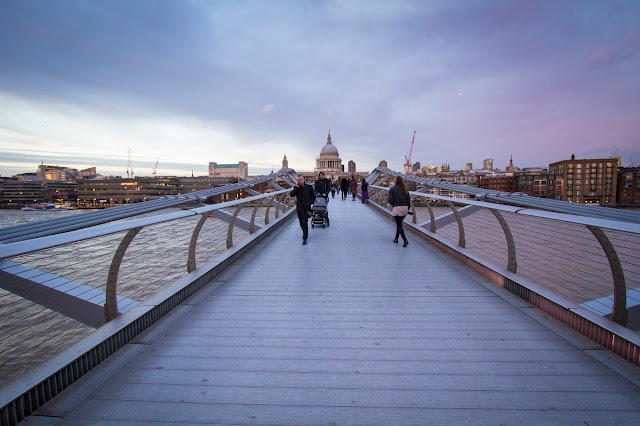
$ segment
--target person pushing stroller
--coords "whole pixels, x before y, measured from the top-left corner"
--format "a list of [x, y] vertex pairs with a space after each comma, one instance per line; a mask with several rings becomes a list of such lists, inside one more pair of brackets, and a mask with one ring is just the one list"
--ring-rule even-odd
[[316, 199], [313, 206], [312, 223], [312, 228], [316, 224], [322, 225], [323, 228], [329, 225], [329, 220], [327, 206], [329, 199], [329, 195], [331, 188], [331, 183], [329, 179], [325, 178], [324, 172], [319, 172], [317, 181], [315, 182], [314, 187], [316, 195]]
[[318, 175], [318, 180], [315, 182], [314, 187], [317, 196], [320, 196], [324, 198], [328, 201], [329, 194], [331, 185], [329, 179], [325, 178], [325, 174], [321, 171]]

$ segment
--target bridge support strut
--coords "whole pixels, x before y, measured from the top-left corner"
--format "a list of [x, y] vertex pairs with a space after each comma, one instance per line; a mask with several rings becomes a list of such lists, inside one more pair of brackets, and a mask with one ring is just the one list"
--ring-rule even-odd
[[628, 312], [626, 306], [626, 284], [623, 269], [616, 251], [609, 239], [601, 228], [590, 225], [585, 225], [593, 234], [599, 242], [605, 253], [609, 263], [613, 278], [614, 290], [614, 303], [612, 315], [612, 320], [617, 323], [625, 326], [628, 318]]
[[142, 228], [143, 227], [137, 227], [129, 230], [119, 245], [115, 253], [109, 270], [105, 293], [106, 293], [104, 309], [105, 309], [105, 320], [108, 322], [119, 315], [117, 299], [117, 282], [120, 267], [126, 251], [133, 239]]

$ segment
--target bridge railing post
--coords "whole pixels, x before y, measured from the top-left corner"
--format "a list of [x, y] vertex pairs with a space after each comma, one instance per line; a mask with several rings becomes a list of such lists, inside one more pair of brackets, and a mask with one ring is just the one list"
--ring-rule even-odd
[[617, 323], [625, 326], [628, 318], [628, 311], [626, 305], [626, 283], [623, 269], [617, 253], [614, 247], [607, 236], [602, 229], [596, 226], [586, 225], [586, 226], [596, 238], [604, 251], [608, 261], [611, 270], [614, 286], [614, 292], [613, 296], [614, 300], [612, 315], [612, 320]]
[[507, 242], [507, 249], [508, 255], [507, 270], [513, 273], [517, 273], [516, 245], [512, 234], [508, 224], [501, 213], [495, 209], [488, 209], [492, 212], [499, 222], [502, 228], [506, 238]]
[[104, 307], [105, 311], [105, 319], [107, 322], [116, 318], [119, 314], [117, 296], [117, 286], [119, 271], [122, 262], [126, 251], [129, 246], [142, 227], [139, 227], [130, 229], [120, 243], [115, 253], [109, 269], [105, 293], [105, 303]]
[[446, 201], [446, 203], [451, 209], [455, 217], [456, 221], [458, 225], [458, 232], [459, 236], [458, 245], [463, 248], [465, 247], [466, 243], [465, 232], [463, 223], [462, 218], [457, 209], [451, 201]]

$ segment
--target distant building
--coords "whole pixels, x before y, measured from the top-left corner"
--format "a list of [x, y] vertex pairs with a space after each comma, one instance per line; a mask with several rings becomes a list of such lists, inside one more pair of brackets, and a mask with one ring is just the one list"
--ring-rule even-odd
[[615, 154], [611, 156], [613, 157], [612, 158], [615, 162], [616, 163], [615, 166], [619, 168], [623, 166], [622, 165], [623, 160], [622, 156]]
[[442, 166], [437, 168], [437, 173], [449, 173], [450, 171], [450, 165], [447, 163], [443, 163]]
[[[201, 177], [177, 177], [177, 194], [187, 194], [191, 192], [206, 190], [225, 185], [238, 182], [238, 178], [218, 177], [199, 176]], [[233, 191], [228, 193], [217, 195], [206, 201], [221, 202], [228, 201], [247, 196], [241, 192], [243, 191]], [[259, 192], [264, 192], [267, 188], [262, 184], [258, 184], [252, 188]]]
[[628, 168], [619, 168], [618, 173], [617, 195], [616, 200], [617, 206], [623, 207], [640, 206], [640, 167], [630, 167]]
[[465, 171], [469, 172], [469, 171], [473, 170], [473, 163], [466, 163]]
[[285, 154], [282, 161], [282, 168], [285, 169], [289, 168], [288, 161], [286, 155], [287, 154]]
[[215, 162], [209, 162], [209, 177], [213, 177], [234, 178], [241, 180], [246, 180], [248, 177], [248, 163], [240, 161], [239, 163], [235, 164], [219, 164]]
[[19, 179], [21, 180], [5, 181], [2, 188], [3, 204], [10, 206], [19, 206], [34, 203], [44, 202], [43, 191], [45, 188], [45, 184], [43, 181], [27, 180]]
[[517, 186], [515, 191], [531, 196], [546, 198], [548, 194], [548, 182], [549, 172], [547, 169], [539, 168], [526, 168], [521, 171], [515, 173]]
[[324, 172], [327, 179], [334, 180], [341, 176], [344, 172], [344, 167], [341, 159], [339, 156], [338, 149], [332, 144], [331, 135], [329, 130], [326, 143], [322, 148], [319, 157], [316, 158], [316, 166], [314, 170], [315, 173]]
[[94, 178], [98, 176], [96, 167], [91, 167], [91, 168], [80, 170], [77, 177], [80, 178]]
[[387, 162], [388, 161], [383, 160], [382, 159], [379, 163], [378, 167], [382, 167], [386, 168], [388, 167]]
[[75, 203], [77, 198], [77, 184], [73, 182], [47, 180], [43, 181], [35, 180], [15, 180], [5, 180], [2, 185], [2, 204], [8, 206], [20, 206], [29, 204], [45, 202], [56, 203]]
[[348, 173], [351, 174], [356, 173], [356, 164], [354, 161], [350, 160], [348, 163]]
[[483, 160], [483, 169], [486, 170], [493, 170], [493, 159], [487, 159]]
[[512, 173], [520, 171], [520, 168], [517, 167], [513, 165], [513, 159], [511, 155], [510, 160], [510, 161], [506, 168], [506, 171]]
[[605, 206], [616, 206], [616, 193], [618, 176], [617, 159], [608, 158], [602, 159], [576, 159], [573, 154], [571, 160], [563, 160], [549, 165], [548, 197], [573, 202], [599, 204]]
[[[429, 179], [431, 179], [443, 182], [448, 182], [460, 185], [475, 186], [475, 176], [469, 173], [465, 173], [460, 171], [454, 172], [446, 172], [430, 173]], [[448, 189], [432, 187], [425, 193], [456, 198], [468, 199], [469, 195]], [[431, 165], [424, 168], [435, 167]]]
[[438, 173], [437, 172], [438, 167], [434, 165], [428, 165], [424, 167], [424, 174]]
[[38, 180], [65, 181], [74, 181], [78, 175], [78, 170], [76, 169], [66, 167], [45, 165], [43, 164], [38, 166], [36, 174]]
[[412, 172], [415, 174], [416, 174], [420, 173], [421, 165], [421, 163], [419, 162], [417, 162], [413, 164], [412, 168]]
[[31, 181], [35, 181], [39, 180], [36, 173], [22, 173], [20, 174], [16, 174], [15, 177], [16, 178], [19, 180]]
[[516, 183], [516, 179], [513, 173], [493, 173], [485, 175], [477, 175], [477, 187], [479, 188], [512, 193], [516, 191], [517, 186]]
[[[235, 177], [171, 177], [147, 177], [104, 179], [84, 179], [78, 181], [78, 190], [77, 201], [79, 206], [97, 208], [148, 201], [170, 195], [183, 194], [212, 188], [240, 181]], [[237, 198], [241, 192], [237, 191], [228, 195], [215, 197], [214, 201], [224, 201]]]

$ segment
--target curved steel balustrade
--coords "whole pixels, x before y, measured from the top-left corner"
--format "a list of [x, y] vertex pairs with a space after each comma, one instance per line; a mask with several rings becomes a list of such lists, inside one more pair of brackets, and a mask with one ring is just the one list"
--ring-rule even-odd
[[291, 169], [282, 169], [277, 172], [257, 178], [210, 189], [192, 192], [187, 194], [166, 196], [153, 200], [94, 211], [88, 211], [81, 214], [0, 228], [0, 243], [6, 244], [71, 231], [131, 217], [168, 208], [183, 206], [195, 203], [200, 203], [211, 197], [239, 190], [244, 190], [249, 193], [258, 194], [251, 189], [260, 183], [268, 183], [276, 187], [273, 183], [275, 179], [280, 178], [292, 184], [289, 179], [295, 180], [295, 172]]
[[455, 184], [448, 182], [434, 180], [416, 176], [399, 173], [387, 168], [377, 167], [367, 179], [368, 183], [374, 183], [378, 178], [382, 181], [386, 180], [391, 176], [402, 176], [405, 180], [419, 184], [426, 188], [437, 188], [474, 196], [478, 200], [482, 200], [497, 203], [538, 209], [581, 216], [636, 223], [640, 223], [640, 212], [622, 210], [598, 206], [594, 206], [529, 196], [525, 194], [503, 192]]
[[[290, 189], [282, 189], [273, 192], [227, 202], [134, 219], [0, 245], [0, 270], [2, 285], [9, 292], [4, 298], [3, 332], [6, 349], [20, 344], [27, 364], [22, 366], [17, 358], [3, 359], [3, 382], [7, 383], [6, 368], [11, 368], [18, 376], [32, 370], [72, 344], [91, 337], [96, 328], [108, 324], [125, 312], [132, 314], [126, 325], [116, 325], [117, 333], [107, 342], [98, 346], [69, 366], [45, 375], [39, 384], [14, 382], [11, 389], [3, 391], [0, 406], [1, 424], [14, 424], [75, 381], [124, 344], [207, 283], [258, 240], [249, 238], [255, 234], [260, 239], [292, 214]], [[26, 299], [44, 307], [39, 309], [24, 307]], [[9, 329], [14, 331], [17, 341], [12, 343]], [[13, 291], [15, 295], [11, 301], [6, 298]], [[30, 337], [29, 328], [35, 330]]]
[[[558, 221], [585, 226], [596, 238], [603, 250], [609, 265], [613, 280], [613, 292], [614, 296], [612, 318], [615, 322], [624, 325], [628, 317], [626, 298], [627, 286], [619, 255], [604, 230], [606, 229], [628, 233], [636, 239], [640, 231], [640, 224], [593, 217], [578, 216], [570, 214], [537, 210], [479, 201], [460, 199], [412, 191], [410, 193], [412, 200], [418, 197], [444, 202], [452, 210], [458, 230], [458, 246], [465, 249], [466, 243], [464, 221], [454, 204], [480, 207], [489, 210], [495, 217], [503, 231], [507, 245], [507, 257], [506, 270], [513, 273], [517, 273], [517, 245], [509, 225], [502, 213], [507, 213]], [[390, 212], [387, 206], [389, 188], [375, 185], [369, 185], [370, 199]], [[429, 232], [437, 234], [437, 227], [435, 217], [431, 205], [427, 203], [431, 219], [426, 224], [430, 225]], [[417, 223], [417, 214], [413, 214], [413, 223]]]

